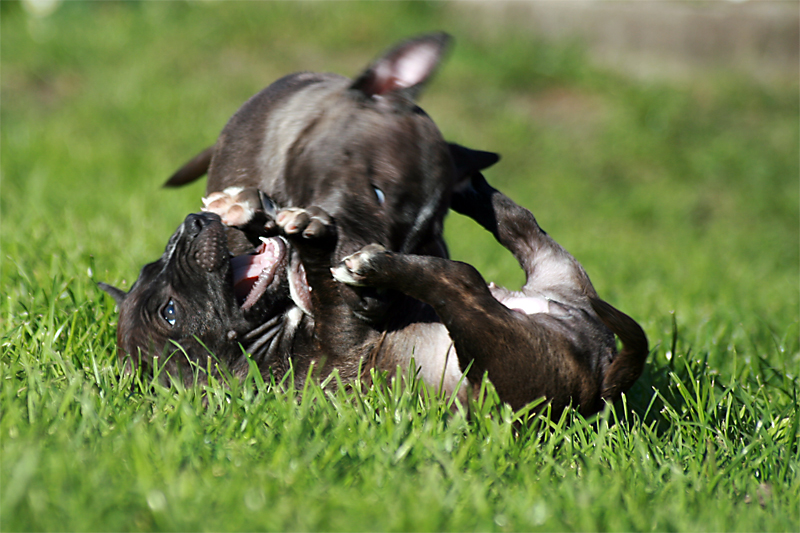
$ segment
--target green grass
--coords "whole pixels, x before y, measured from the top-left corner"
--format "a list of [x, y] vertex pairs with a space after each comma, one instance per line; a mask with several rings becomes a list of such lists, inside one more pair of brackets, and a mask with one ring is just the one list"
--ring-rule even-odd
[[[637, 82], [591, 66], [577, 44], [546, 45], [521, 32], [476, 33], [444, 3], [67, 3], [46, 19], [30, 18], [17, 3], [1, 2], [0, 224], [0, 530], [17, 530], [768, 530], [800, 530], [800, 456], [798, 420], [800, 235], [797, 79], [768, 84], [713, 70], [683, 82]], [[198, 208], [203, 184], [168, 192], [158, 187], [178, 165], [210, 143], [243, 100], [282, 74], [303, 69], [355, 74], [377, 53], [401, 37], [440, 28], [455, 35], [457, 47], [420, 102], [449, 139], [504, 155], [487, 179], [534, 212], [542, 225], [584, 264], [602, 296], [642, 322], [653, 348], [645, 373], [622, 403], [587, 421], [572, 413], [549, 423], [499, 405], [489, 389], [481, 401], [454, 411], [414, 381], [379, 383], [368, 390], [328, 392], [308, 383], [301, 396], [255, 378], [190, 388], [160, 385], [150, 376], [124, 376], [115, 356], [115, 304], [94, 285], [100, 280], [129, 286], [143, 264], [156, 258], [183, 217]], [[514, 286], [522, 278], [512, 258], [471, 222], [452, 215], [446, 229], [453, 256], [474, 263], [488, 279]]]

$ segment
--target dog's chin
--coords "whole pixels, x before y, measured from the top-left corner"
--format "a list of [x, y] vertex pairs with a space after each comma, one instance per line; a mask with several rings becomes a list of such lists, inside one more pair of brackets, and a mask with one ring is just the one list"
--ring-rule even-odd
[[280, 299], [281, 288], [285, 286], [287, 259], [287, 245], [283, 238], [279, 237], [261, 239], [261, 245], [252, 253], [231, 257], [231, 266], [233, 273], [233, 289], [242, 310], [248, 314], [258, 314], [258, 310], [262, 308], [267, 309], [272, 303], [265, 300]]

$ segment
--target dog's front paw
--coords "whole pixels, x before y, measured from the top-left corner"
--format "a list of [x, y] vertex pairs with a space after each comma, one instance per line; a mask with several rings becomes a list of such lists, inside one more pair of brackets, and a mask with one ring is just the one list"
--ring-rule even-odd
[[258, 218], [258, 214], [263, 212], [258, 190], [254, 188], [229, 187], [220, 192], [214, 192], [202, 199], [203, 203], [202, 211], [218, 214], [226, 226], [241, 227], [246, 226]]
[[288, 208], [281, 211], [277, 216], [275, 220], [278, 229], [291, 241], [297, 246], [301, 247], [311, 244], [315, 246], [332, 250], [336, 243], [336, 226], [331, 216], [320, 207], [311, 207], [307, 208]]
[[349, 285], [358, 286], [362, 286], [369, 285], [369, 276], [378, 269], [377, 263], [379, 259], [389, 253], [384, 247], [378, 244], [371, 244], [366, 246], [359, 251], [343, 259], [339, 265], [331, 269], [333, 277], [338, 281]]

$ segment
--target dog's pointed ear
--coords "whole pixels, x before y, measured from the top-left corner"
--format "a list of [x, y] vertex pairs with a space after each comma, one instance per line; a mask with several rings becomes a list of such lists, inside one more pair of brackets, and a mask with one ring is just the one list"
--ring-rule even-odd
[[358, 91], [369, 97], [384, 96], [394, 93], [400, 93], [413, 101], [435, 71], [452, 39], [448, 34], [440, 32], [422, 36], [400, 43], [371, 64], [351, 85], [351, 89]]
[[98, 282], [98, 286], [112, 297], [118, 305], [122, 304], [126, 298], [128, 294], [123, 290], [102, 282]]
[[471, 149], [454, 143], [447, 143], [455, 166], [456, 174], [456, 183], [458, 183], [475, 173], [485, 169], [497, 163], [500, 159], [500, 155], [496, 153]]

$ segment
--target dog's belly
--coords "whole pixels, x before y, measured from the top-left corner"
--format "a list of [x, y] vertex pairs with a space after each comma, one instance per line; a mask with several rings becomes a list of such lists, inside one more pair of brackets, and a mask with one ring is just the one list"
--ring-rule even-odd
[[[419, 378], [438, 392], [443, 392], [449, 397], [455, 393], [460, 401], [466, 402], [470, 380], [462, 373], [454, 344], [444, 324], [437, 323], [416, 323], [396, 332], [389, 333], [384, 341], [382, 349], [383, 356], [379, 365], [381, 369], [393, 372], [399, 367], [405, 372], [413, 365]], [[510, 309], [529, 315], [542, 313], [560, 315], [563, 311], [562, 306], [542, 296], [532, 296], [489, 284], [492, 295], [501, 303]]]
[[489, 288], [493, 297], [506, 307], [512, 310], [520, 312], [527, 315], [542, 313], [550, 313], [554, 310], [551, 307], [551, 301], [543, 296], [534, 296], [506, 289], [490, 283]]
[[382, 360], [380, 366], [383, 370], [395, 371], [398, 366], [404, 370], [409, 369], [413, 363], [418, 376], [428, 385], [451, 397], [455, 392], [460, 401], [466, 401], [467, 395], [468, 381], [461, 370], [454, 346], [445, 326], [440, 323], [415, 323], [400, 331], [388, 334], [384, 342], [384, 354], [392, 354]]
[[533, 297], [520, 296], [516, 297], [511, 297], [500, 299], [498, 299], [504, 306], [512, 310], [524, 313], [524, 314], [528, 315], [540, 313], [549, 313], [550, 309], [549, 302], [547, 299], [540, 297]]

